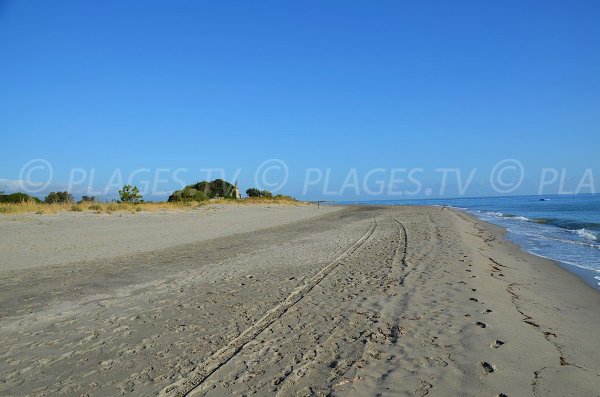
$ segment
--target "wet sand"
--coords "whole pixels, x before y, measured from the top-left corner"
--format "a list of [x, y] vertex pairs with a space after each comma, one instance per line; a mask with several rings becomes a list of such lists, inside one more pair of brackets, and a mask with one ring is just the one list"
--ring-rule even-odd
[[[47, 265], [32, 255], [35, 265], [24, 265], [26, 253], [2, 246], [0, 297], [0, 395], [186, 395], [203, 396], [252, 395], [308, 396], [441, 395], [551, 395], [596, 396], [600, 387], [600, 347], [595, 343], [600, 327], [600, 295], [577, 278], [550, 261], [528, 255], [503, 238], [503, 231], [460, 212], [438, 207], [363, 207], [331, 208], [315, 214], [312, 207], [291, 209], [284, 221], [276, 210], [261, 211], [245, 206], [233, 219], [261, 219], [261, 225], [231, 231], [227, 215], [210, 220], [221, 234], [211, 235], [202, 218], [187, 226], [185, 244], [159, 238], [161, 245], [130, 243], [131, 248], [105, 236], [84, 256], [68, 261], [51, 246], [33, 243], [29, 250], [45, 254]], [[35, 226], [29, 219], [0, 223], [3, 238], [18, 225], [26, 237]], [[139, 219], [135, 232], [140, 242], [161, 233]], [[177, 220], [166, 215], [165, 228], [177, 229]], [[110, 227], [119, 229], [119, 218], [114, 218]], [[94, 227], [85, 232], [93, 242]]]

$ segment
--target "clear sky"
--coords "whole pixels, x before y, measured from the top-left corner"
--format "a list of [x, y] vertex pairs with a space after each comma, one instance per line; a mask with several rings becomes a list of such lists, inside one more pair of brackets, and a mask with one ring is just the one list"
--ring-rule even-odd
[[[255, 169], [267, 159], [281, 159], [287, 164], [289, 179], [281, 192], [309, 198], [325, 197], [320, 186], [303, 192], [307, 168], [331, 169], [330, 190], [338, 190], [353, 168], [361, 179], [371, 169], [382, 168], [383, 179], [395, 168], [423, 168], [420, 178], [436, 190], [440, 181], [436, 168], [478, 169], [473, 181], [483, 187], [493, 166], [502, 159], [518, 159], [525, 168], [525, 187], [512, 193], [535, 193], [541, 168], [566, 169], [567, 179], [578, 181], [587, 168], [593, 170], [596, 182], [600, 174], [600, 2], [596, 1], [314, 1], [179, 1], [0, 1], [0, 176], [7, 191], [22, 175], [21, 168], [32, 159], [46, 159], [53, 167], [52, 187], [67, 183], [74, 168], [94, 172], [92, 186], [103, 187], [119, 168], [126, 177], [137, 169], [188, 169], [177, 176], [188, 184], [204, 178], [202, 169], [223, 167], [227, 180], [237, 176], [243, 189], [254, 185]], [[339, 193], [340, 198], [354, 198], [354, 190]], [[165, 190], [178, 187], [170, 177]]]

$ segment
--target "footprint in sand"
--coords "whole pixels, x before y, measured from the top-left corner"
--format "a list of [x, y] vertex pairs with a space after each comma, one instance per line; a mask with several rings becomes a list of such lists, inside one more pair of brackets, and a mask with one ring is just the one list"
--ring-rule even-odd
[[473, 298], [469, 298], [469, 300], [474, 302], [478, 302], [478, 300], [479, 299], [475, 298], [471, 297]]
[[495, 372], [495, 367], [491, 364], [487, 362], [481, 362], [480, 365], [482, 366], [484, 373], [488, 374], [491, 373]]
[[481, 328], [486, 328], [487, 326], [487, 324], [483, 322], [478, 321], [478, 322], [473, 323]]
[[506, 343], [505, 341], [499, 340], [495, 340], [490, 346], [494, 348], [498, 348]]

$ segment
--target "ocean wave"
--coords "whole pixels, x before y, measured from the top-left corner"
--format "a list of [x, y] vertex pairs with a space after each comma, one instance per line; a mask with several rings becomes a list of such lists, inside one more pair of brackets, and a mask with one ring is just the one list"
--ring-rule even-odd
[[505, 215], [501, 212], [494, 211], [490, 211], [485, 213], [487, 215], [497, 217], [502, 217]]
[[593, 248], [600, 249], [600, 244], [563, 238], [555, 237], [543, 234], [534, 234], [522, 231], [523, 230], [516, 230], [509, 227], [508, 231], [515, 234], [529, 237], [540, 240], [547, 240], [556, 241], [562, 243], [584, 246]]
[[529, 221], [529, 218], [522, 216], [510, 216], [512, 217], [508, 217], [510, 218], [521, 221]]
[[596, 241], [598, 240], [596, 235], [588, 230], [584, 229], [586, 228], [582, 228], [580, 229], [571, 231], [574, 233], [578, 235], [583, 238], [594, 241]]
[[526, 217], [518, 215], [510, 214], [511, 213], [506, 214], [496, 211], [490, 211], [485, 213], [487, 215], [500, 218], [506, 218], [521, 221], [529, 221], [530, 219]]
[[542, 224], [550, 225], [565, 229], [572, 231], [575, 231], [583, 229], [587, 230], [588, 232], [600, 230], [600, 224], [591, 222], [584, 222], [573, 220], [568, 219], [550, 218], [534, 218], [531, 222]]
[[468, 210], [468, 208], [462, 207], [451, 205], [445, 205], [445, 206], [453, 209], [464, 210], [462, 211]]

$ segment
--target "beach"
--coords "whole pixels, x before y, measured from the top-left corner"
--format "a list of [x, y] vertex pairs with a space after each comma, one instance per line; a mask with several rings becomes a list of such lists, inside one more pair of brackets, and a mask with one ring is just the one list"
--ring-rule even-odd
[[62, 213], [57, 215], [25, 215], [0, 217], [0, 395], [135, 396], [217, 396], [240, 395], [316, 396], [477, 395], [502, 396], [600, 396], [600, 348], [596, 340], [600, 327], [600, 294], [554, 262], [526, 253], [504, 238], [506, 231], [453, 208], [420, 206], [237, 206], [215, 205], [192, 211], [125, 214]]

